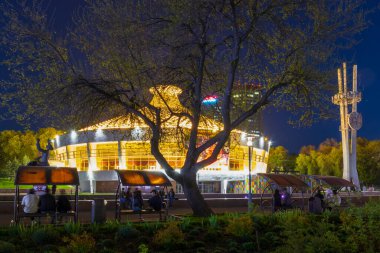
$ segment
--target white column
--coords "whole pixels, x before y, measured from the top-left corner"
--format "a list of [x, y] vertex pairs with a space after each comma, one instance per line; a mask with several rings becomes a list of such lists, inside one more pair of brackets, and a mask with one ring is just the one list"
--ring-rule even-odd
[[[340, 105], [341, 127], [342, 139], [343, 161], [343, 178], [347, 180], [350, 180], [351, 178], [349, 164], [348, 134], [347, 123], [347, 103], [345, 103], [346, 99], [343, 98], [346, 96], [346, 84], [344, 81], [344, 89], [343, 89], [341, 69], [338, 69], [338, 81], [340, 100]], [[343, 68], [345, 71], [345, 65], [344, 63]], [[346, 76], [344, 73], [344, 77], [346, 78]]]
[[[356, 150], [357, 134], [357, 130], [352, 128], [351, 131], [351, 175], [353, 183], [358, 187], [360, 187], [360, 184], [357, 169]], [[355, 97], [357, 93], [357, 65], [353, 65], [353, 91], [354, 97], [352, 105], [352, 112], [355, 113], [357, 112], [357, 101]]]
[[96, 144], [88, 143], [87, 144], [87, 151], [89, 167], [88, 170], [88, 177], [90, 184], [90, 192], [93, 193], [94, 193], [94, 176], [93, 171], [97, 170], [96, 157], [96, 153], [94, 156], [91, 151], [94, 149], [96, 149]]
[[66, 152], [68, 164], [69, 167], [74, 167], [74, 168], [78, 167], [76, 165], [76, 160], [74, 155], [75, 154], [70, 152], [75, 152], [75, 146], [71, 146], [67, 145], [66, 148]]
[[123, 144], [119, 139], [118, 144], [118, 155], [119, 165], [119, 169], [126, 169], [126, 160], [124, 155], [123, 157], [122, 150], [122, 144]]

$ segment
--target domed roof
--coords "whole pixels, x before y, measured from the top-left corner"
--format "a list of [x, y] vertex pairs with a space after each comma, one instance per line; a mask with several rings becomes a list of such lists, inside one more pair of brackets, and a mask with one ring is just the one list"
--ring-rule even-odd
[[[179, 127], [184, 128], [191, 129], [192, 125], [190, 120], [188, 118], [175, 115], [173, 113], [185, 112], [189, 111], [180, 103], [178, 96], [182, 93], [182, 89], [173, 85], [159, 85], [148, 90], [154, 95], [150, 103], [150, 104], [161, 109], [161, 119], [163, 128], [175, 128]], [[133, 114], [129, 113], [129, 114], [113, 118], [82, 129], [79, 131], [90, 131], [100, 129], [127, 129], [140, 127], [141, 128], [148, 128], [148, 125], [144, 121]], [[202, 116], [199, 126], [199, 129], [204, 130], [219, 131], [223, 129], [223, 124], [212, 119]], [[154, 114], [146, 107], [139, 110], [152, 119], [154, 119]]]

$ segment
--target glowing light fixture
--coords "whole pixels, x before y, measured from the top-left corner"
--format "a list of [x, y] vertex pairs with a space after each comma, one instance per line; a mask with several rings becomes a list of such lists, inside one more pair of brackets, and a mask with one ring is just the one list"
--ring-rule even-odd
[[55, 139], [57, 146], [60, 146], [60, 142], [59, 135], [57, 135], [56, 134]]
[[218, 97], [214, 95], [210, 95], [212, 96], [206, 96], [202, 102], [202, 103], [207, 104], [212, 104], [217, 102]]
[[247, 135], [244, 131], [241, 135], [241, 139], [242, 141], [246, 140], [247, 136]]
[[262, 135], [259, 140], [259, 145], [262, 150], [264, 147], [264, 138]]
[[104, 140], [106, 137], [102, 129], [100, 128], [96, 130], [95, 134], [95, 138], [97, 141], [102, 140]]
[[78, 135], [76, 131], [74, 130], [72, 130], [70, 136], [71, 142], [77, 142], [78, 140]]

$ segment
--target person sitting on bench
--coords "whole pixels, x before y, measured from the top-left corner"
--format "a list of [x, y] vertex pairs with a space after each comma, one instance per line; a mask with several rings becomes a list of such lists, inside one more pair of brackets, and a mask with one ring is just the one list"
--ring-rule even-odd
[[[64, 189], [61, 189], [60, 192], [60, 194], [57, 201], [57, 212], [62, 213], [67, 213], [71, 211], [71, 207], [70, 202], [68, 198]], [[62, 216], [58, 216], [59, 220], [60, 223], [62, 219]]]
[[[33, 189], [29, 189], [27, 195], [24, 196], [22, 200], [21, 204], [23, 207], [23, 209], [24, 213], [29, 214], [33, 214], [38, 212], [39, 197], [35, 194], [35, 190], [32, 188]], [[34, 221], [34, 217], [31, 217], [31, 220]]]
[[162, 207], [162, 200], [159, 193], [155, 190], [153, 190], [150, 192], [154, 195], [148, 200], [148, 202], [151, 208], [158, 212], [161, 211]]
[[47, 213], [51, 215], [52, 217], [51, 223], [55, 223], [55, 219], [56, 205], [54, 196], [49, 193], [49, 189], [47, 187], [46, 189], [46, 194], [40, 196], [39, 206], [41, 214], [42, 213]]
[[139, 217], [142, 222], [143, 220], [141, 212], [143, 208], [143, 200], [141, 191], [137, 188], [136, 188], [133, 194], [132, 207], [133, 211], [139, 213]]

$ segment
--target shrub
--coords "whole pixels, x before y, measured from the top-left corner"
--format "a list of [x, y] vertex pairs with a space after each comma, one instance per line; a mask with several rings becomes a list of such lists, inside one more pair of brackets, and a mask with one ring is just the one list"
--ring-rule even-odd
[[211, 229], [210, 230], [206, 232], [205, 236], [205, 240], [210, 241], [214, 241], [218, 239], [219, 237], [220, 239], [221, 234], [217, 231], [219, 230]]
[[209, 220], [209, 225], [211, 229], [217, 229], [218, 227], [218, 216], [214, 215], [210, 216], [208, 220]]
[[194, 249], [198, 248], [202, 248], [206, 247], [206, 246], [205, 242], [197, 240], [196, 240], [192, 242], [191, 241], [190, 247]]
[[148, 253], [149, 251], [149, 249], [147, 245], [145, 244], [140, 244], [138, 248], [138, 252], [141, 253]]
[[96, 243], [94, 238], [90, 235], [85, 232], [83, 234], [79, 235], [73, 234], [70, 238], [68, 237], [64, 237], [63, 240], [64, 242], [68, 243], [68, 244], [65, 250], [61, 248], [60, 252], [80, 253], [89, 253], [95, 250], [95, 247]]
[[247, 216], [236, 217], [238, 218], [233, 218], [229, 223], [226, 228], [226, 233], [233, 235], [233, 236], [238, 238], [245, 239], [249, 238], [252, 234], [254, 230], [253, 223], [252, 219], [249, 216], [245, 215]]
[[53, 243], [59, 240], [60, 236], [57, 230], [55, 230], [52, 228], [40, 228], [38, 229], [32, 233], [31, 238], [33, 242], [37, 245], [43, 245]]
[[54, 253], [59, 252], [59, 250], [57, 246], [55, 245], [49, 244], [45, 244], [47, 245], [44, 245], [42, 249], [44, 253]]
[[174, 249], [179, 245], [184, 242], [184, 235], [183, 233], [178, 226], [178, 224], [174, 222], [170, 222], [166, 228], [157, 232], [157, 233], [153, 238], [153, 244], [157, 245], [158, 247], [162, 247], [168, 250]]
[[64, 230], [67, 234], [71, 235], [72, 234], [78, 234], [82, 231], [80, 223], [76, 223], [70, 222], [69, 223], [65, 223], [64, 226]]
[[207, 253], [207, 250], [203, 247], [199, 248], [196, 250], [196, 253]]
[[253, 252], [255, 249], [255, 244], [252, 242], [247, 242], [242, 244], [242, 248], [247, 252]]
[[180, 226], [182, 230], [182, 231], [186, 232], [184, 231], [190, 231], [188, 230], [192, 227], [191, 224], [191, 219], [190, 217], [186, 217], [181, 221]]
[[145, 223], [139, 224], [135, 224], [135, 227], [139, 230], [145, 231], [149, 236], [153, 236], [156, 232], [158, 230], [163, 228], [163, 223], [161, 222], [147, 222]]
[[[117, 231], [120, 226], [120, 222], [117, 220], [107, 220], [102, 226], [101, 224], [102, 231], [105, 233], [113, 233]], [[96, 229], [97, 226], [95, 226], [100, 224], [93, 224], [94, 228], [92, 229]], [[127, 223], [127, 226], [130, 226], [130, 223]]]
[[114, 240], [110, 239], [105, 239], [101, 241], [101, 246], [104, 248], [110, 248], [114, 247], [115, 243]]
[[0, 241], [0, 253], [9, 253], [16, 252], [16, 248], [12, 243], [4, 241]]
[[140, 234], [140, 232], [136, 229], [129, 225], [125, 226], [123, 226], [119, 228], [115, 236], [116, 240], [124, 240], [133, 239], [137, 238]]

